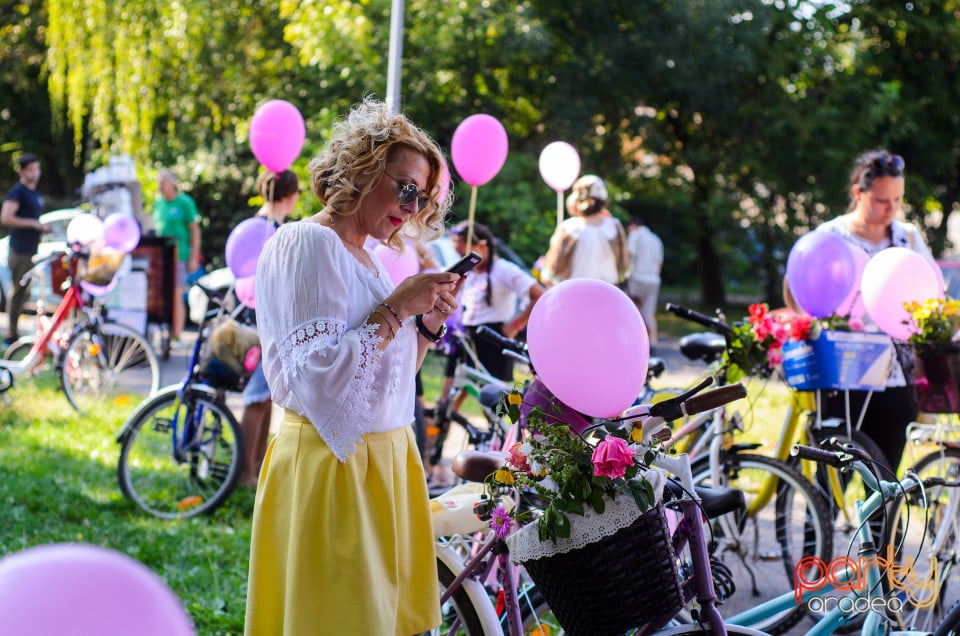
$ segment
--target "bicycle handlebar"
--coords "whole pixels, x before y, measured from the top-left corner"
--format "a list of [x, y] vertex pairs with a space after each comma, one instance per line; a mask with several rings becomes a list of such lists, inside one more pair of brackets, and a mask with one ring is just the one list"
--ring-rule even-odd
[[527, 357], [528, 353], [526, 345], [503, 335], [489, 327], [485, 325], [481, 325], [475, 330], [478, 337], [500, 346], [501, 349], [509, 350]]
[[824, 463], [838, 468], [847, 464], [853, 460], [852, 456], [842, 457], [840, 453], [824, 450], [819, 448], [795, 444], [790, 451], [791, 456], [809, 460], [819, 463]]
[[747, 396], [747, 391], [741, 383], [727, 385], [701, 393], [700, 392], [712, 383], [712, 378], [708, 377], [697, 386], [681, 395], [663, 401], [650, 406], [648, 414], [652, 417], [658, 417], [666, 421], [671, 421], [686, 416], [714, 409]]
[[732, 331], [731, 327], [721, 320], [706, 315], [686, 307], [667, 302], [665, 309], [681, 318], [697, 323], [723, 335], [731, 335]]

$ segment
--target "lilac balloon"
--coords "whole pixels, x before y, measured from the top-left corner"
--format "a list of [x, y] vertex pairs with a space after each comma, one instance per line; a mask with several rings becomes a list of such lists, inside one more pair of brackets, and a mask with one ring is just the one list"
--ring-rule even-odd
[[544, 411], [544, 419], [548, 422], [565, 424], [577, 433], [581, 433], [591, 425], [590, 421], [585, 418], [581, 414], [559, 401], [539, 378], [535, 379], [524, 392], [520, 409], [521, 421], [525, 422], [530, 413], [534, 408], [539, 407]]
[[870, 259], [864, 270], [861, 282], [861, 288], [866, 309], [875, 324], [893, 338], [905, 341], [914, 333], [904, 302], [921, 302], [933, 298], [941, 298], [940, 284], [935, 273], [924, 256], [905, 247], [892, 247], [881, 251]]
[[108, 216], [104, 222], [103, 238], [105, 245], [124, 253], [130, 253], [138, 244], [141, 237], [140, 226], [132, 215], [118, 212]]
[[547, 290], [534, 306], [528, 324], [528, 344], [531, 360], [538, 376], [556, 397], [571, 408], [594, 417], [613, 417], [631, 406], [643, 388], [649, 356], [649, 343], [646, 328], [637, 307], [625, 293], [613, 285], [599, 280], [580, 278], [565, 281]]
[[179, 600], [160, 577], [138, 561], [118, 552], [98, 546], [71, 543], [42, 545], [11, 554], [0, 560], [0, 622], [3, 634], [96, 634], [100, 636], [187, 636], [195, 634], [191, 621]]
[[847, 315], [851, 318], [856, 319], [861, 319], [866, 312], [863, 301], [860, 283], [864, 269], [870, 257], [864, 250], [857, 246], [850, 243], [846, 243], [854, 259], [855, 269], [854, 284], [846, 298], [840, 304], [835, 312], [840, 315]]
[[284, 100], [271, 100], [257, 108], [251, 120], [249, 137], [252, 150], [259, 162], [272, 172], [279, 173], [287, 169], [299, 157], [305, 138], [305, 125], [302, 115], [296, 107]]
[[235, 281], [235, 293], [238, 299], [244, 306], [255, 309], [256, 305], [255, 280], [257, 276], [253, 275], [244, 278], [240, 278]]
[[504, 164], [508, 153], [508, 141], [507, 134], [502, 124], [494, 117], [484, 114], [475, 114], [462, 121], [455, 131], [451, 143], [451, 152], [455, 168], [464, 180], [474, 186], [480, 186], [490, 181], [500, 170]]
[[804, 235], [793, 246], [788, 257], [786, 272], [790, 290], [800, 307], [809, 314], [815, 317], [825, 317], [834, 313], [849, 294], [855, 283], [856, 271], [856, 264], [845, 240], [838, 235], [825, 231], [814, 231]]
[[581, 164], [579, 155], [576, 149], [567, 142], [556, 141], [547, 145], [540, 154], [539, 161], [539, 171], [546, 184], [559, 193], [573, 185], [579, 175]]
[[263, 217], [254, 217], [243, 221], [234, 228], [228, 237], [225, 250], [226, 263], [237, 279], [249, 277], [254, 275], [259, 257], [265, 243], [276, 231], [275, 225]]

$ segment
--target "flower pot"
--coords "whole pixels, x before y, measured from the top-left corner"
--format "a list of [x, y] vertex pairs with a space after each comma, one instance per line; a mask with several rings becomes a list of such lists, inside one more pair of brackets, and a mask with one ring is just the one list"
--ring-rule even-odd
[[657, 624], [672, 617], [684, 603], [670, 531], [662, 504], [641, 513], [632, 498], [621, 496], [608, 502], [602, 515], [589, 508], [584, 516], [571, 515], [571, 537], [557, 542], [539, 542], [536, 523], [529, 524], [508, 538], [511, 560], [524, 566], [567, 634], [597, 636], [622, 634], [630, 628], [649, 623]]
[[960, 352], [928, 353], [917, 351], [914, 372], [914, 388], [920, 411], [931, 413], [960, 413], [960, 363]]

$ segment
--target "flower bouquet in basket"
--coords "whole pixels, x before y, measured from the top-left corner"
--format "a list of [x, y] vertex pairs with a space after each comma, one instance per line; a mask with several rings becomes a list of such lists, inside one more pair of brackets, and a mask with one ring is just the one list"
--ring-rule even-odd
[[504, 488], [515, 488], [529, 505], [518, 505], [511, 511], [495, 507], [491, 521], [494, 531], [506, 540], [512, 560], [523, 565], [568, 634], [613, 634], [654, 619], [683, 605], [670, 533], [660, 499], [666, 477], [652, 466], [656, 450], [638, 447], [643, 432], [639, 429], [625, 430], [610, 422], [581, 430], [584, 418], [556, 400], [538, 380], [522, 397], [518, 392], [507, 395], [503, 407], [514, 422], [524, 416], [530, 436], [510, 449], [508, 462], [485, 482], [491, 495]]
[[912, 333], [907, 341], [913, 345], [916, 354], [914, 372], [914, 388], [921, 411], [936, 413], [960, 413], [960, 333], [960, 301], [935, 298], [921, 302], [908, 302], [904, 304], [910, 320]]
[[789, 328], [782, 315], [770, 313], [767, 303], [756, 303], [749, 306], [749, 315], [743, 320], [733, 323], [728, 347], [724, 353], [723, 360], [729, 381], [733, 382], [747, 376], [758, 375], [762, 377], [769, 377], [775, 367], [782, 362], [782, 348], [789, 336]]

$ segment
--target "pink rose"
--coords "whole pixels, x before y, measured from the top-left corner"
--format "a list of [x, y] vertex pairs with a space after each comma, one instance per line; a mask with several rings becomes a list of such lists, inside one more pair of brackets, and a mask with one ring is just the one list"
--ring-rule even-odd
[[772, 367], [782, 364], [783, 358], [781, 349], [777, 349], [771, 348], [766, 352], [768, 365]]
[[633, 464], [635, 453], [622, 438], [608, 436], [598, 444], [593, 453], [592, 460], [594, 467], [594, 476], [600, 476], [614, 478], [622, 478], [627, 468]]

